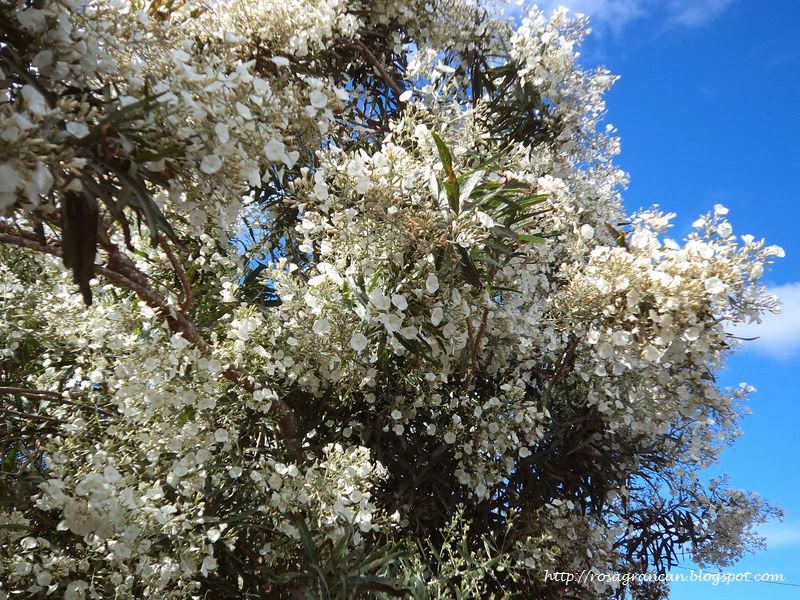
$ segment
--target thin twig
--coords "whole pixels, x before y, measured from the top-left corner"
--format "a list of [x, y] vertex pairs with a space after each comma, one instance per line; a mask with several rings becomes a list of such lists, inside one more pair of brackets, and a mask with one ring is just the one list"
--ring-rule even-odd
[[489, 309], [488, 305], [484, 307], [481, 319], [481, 323], [471, 349], [470, 353], [468, 366], [464, 384], [465, 389], [471, 385], [475, 375], [477, 361], [481, 343], [486, 331]]
[[95, 403], [91, 405], [78, 402], [66, 398], [61, 393], [48, 390], [44, 390], [8, 387], [0, 387], [0, 394], [20, 396], [25, 396], [35, 398], [41, 401], [54, 402], [80, 408], [92, 412], [103, 409], [101, 405]]
[[193, 299], [191, 288], [186, 274], [181, 263], [172, 250], [163, 236], [160, 236], [160, 244], [167, 256], [181, 284], [183, 291], [183, 299], [180, 303], [180, 307], [184, 312], [191, 306]]
[[9, 387], [0, 387], [0, 394], [16, 395], [21, 396], [43, 396], [52, 399], [62, 400], [62, 396], [60, 393], [48, 390], [32, 389]]
[[403, 94], [403, 89], [393, 80], [379, 60], [361, 40], [356, 39], [342, 44], [343, 45], [352, 47], [362, 52], [377, 71], [386, 84], [391, 88], [396, 97], [398, 97]]
[[2, 412], [23, 420], [39, 420], [61, 424], [65, 422], [60, 419], [44, 415], [39, 415], [15, 410], [2, 407], [0, 407], [0, 412]]
[[558, 364], [555, 368], [552, 376], [548, 381], [543, 396], [543, 406], [546, 410], [548, 407], [552, 392], [555, 387], [560, 381], [565, 374], [567, 366], [573, 361], [578, 342], [577, 337], [570, 336], [568, 344]]

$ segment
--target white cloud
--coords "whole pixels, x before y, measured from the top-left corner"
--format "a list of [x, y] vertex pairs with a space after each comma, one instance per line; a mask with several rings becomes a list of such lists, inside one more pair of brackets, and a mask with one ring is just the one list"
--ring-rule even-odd
[[649, 0], [542, 0], [538, 4], [547, 15], [560, 6], [566, 6], [571, 12], [585, 14], [590, 17], [592, 24], [600, 24], [618, 33], [629, 23], [646, 15]]
[[732, 0], [671, 0], [668, 5], [669, 20], [673, 23], [687, 27], [699, 27], [719, 17], [727, 8], [731, 4]]
[[769, 313], [763, 317], [761, 324], [753, 323], [737, 326], [731, 329], [731, 333], [739, 337], [748, 338], [759, 337], [755, 341], [744, 341], [744, 347], [780, 358], [789, 358], [800, 350], [800, 282], [771, 287], [768, 291], [777, 296], [781, 301], [781, 311], [778, 315]]
[[582, 13], [589, 16], [593, 24], [610, 30], [617, 34], [627, 25], [637, 20], [649, 17], [662, 22], [669, 27], [693, 28], [702, 26], [714, 20], [724, 12], [733, 0], [638, 0], [540, 0], [537, 4], [548, 14], [561, 5], [565, 6], [575, 13]]
[[768, 550], [779, 548], [793, 547], [800, 546], [800, 524], [796, 523], [768, 523], [758, 528], [758, 533], [766, 539], [767, 546]]

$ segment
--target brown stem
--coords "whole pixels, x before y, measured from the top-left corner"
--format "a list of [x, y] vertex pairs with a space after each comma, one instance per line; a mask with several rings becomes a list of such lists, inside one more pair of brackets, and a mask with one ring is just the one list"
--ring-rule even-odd
[[186, 274], [180, 261], [176, 256], [162, 235], [159, 239], [161, 248], [163, 249], [169, 260], [181, 284], [183, 292], [183, 299], [180, 303], [180, 307], [182, 311], [186, 311], [191, 306], [193, 299], [191, 288]]
[[373, 66], [378, 72], [384, 81], [398, 98], [403, 92], [402, 88], [393, 80], [379, 60], [361, 40], [355, 39], [342, 44], [342, 45], [352, 47], [362, 52]]
[[61, 400], [62, 396], [60, 393], [47, 390], [30, 389], [0, 386], [0, 394], [16, 395], [23, 396], [37, 396], [51, 398], [49, 399]]
[[578, 342], [577, 338], [571, 335], [568, 344], [559, 362], [556, 366], [551, 377], [547, 383], [543, 396], [543, 407], [548, 408], [550, 398], [555, 387], [566, 373], [567, 367], [573, 362]]
[[38, 400], [43, 400], [73, 406], [93, 412], [97, 411], [97, 407], [93, 405], [84, 404], [65, 398], [61, 393], [48, 390], [28, 389], [24, 388], [6, 387], [0, 386], [0, 394], [3, 394], [35, 398]]
[[18, 411], [11, 409], [0, 407], [0, 412], [4, 413], [16, 418], [23, 420], [38, 420], [60, 424], [64, 422], [57, 418], [44, 415], [40, 415]]
[[[489, 309], [488, 305], [484, 307], [481, 319], [481, 323], [471, 348], [466, 376], [465, 375], [464, 387], [466, 390], [470, 386], [474, 378], [477, 365], [477, 361], [481, 343], [486, 331]], [[468, 321], [469, 329], [471, 338], [471, 326]]]

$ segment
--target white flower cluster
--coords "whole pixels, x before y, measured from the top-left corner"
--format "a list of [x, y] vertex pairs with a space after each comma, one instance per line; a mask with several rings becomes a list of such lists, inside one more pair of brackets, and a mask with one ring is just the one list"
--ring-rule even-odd
[[[23, 69], [27, 83], [6, 89], [0, 118], [0, 370], [3, 408], [20, 426], [17, 466], [33, 484], [23, 504], [0, 512], [0, 595], [19, 593], [90, 597], [211, 597], [219, 585], [264, 595], [284, 572], [305, 568], [310, 537], [320, 548], [343, 547], [355, 557], [373, 542], [389, 540], [413, 549], [426, 532], [445, 530], [457, 509], [516, 530], [502, 560], [535, 581], [543, 567], [611, 566], [643, 558], [619, 549], [653, 524], [638, 521], [635, 507], [663, 492], [642, 484], [654, 470], [687, 493], [686, 509], [704, 540], [694, 539], [696, 556], [721, 565], [755, 543], [748, 527], [769, 511], [757, 497], [730, 490], [706, 493], [696, 476], [734, 436], [745, 388], [728, 394], [715, 386], [714, 372], [737, 342], [725, 334], [725, 323], [756, 319], [777, 304], [757, 281], [781, 249], [733, 232], [722, 206], [696, 222], [694, 232], [681, 242], [666, 237], [673, 215], [647, 210], [626, 221], [619, 194], [626, 177], [612, 164], [619, 147], [611, 126], [598, 130], [605, 112], [602, 96], [614, 77], [578, 67], [578, 49], [588, 24], [558, 10], [550, 20], [533, 7], [516, 30], [467, 0], [393, 2], [240, 0], [162, 9], [159, 2], [57, 0], [36, 8], [22, 1], [5, 10], [25, 42], [27, 65], [2, 63], [1, 77]], [[148, 248], [140, 231], [120, 231], [112, 224], [134, 196], [100, 210], [94, 303], [83, 307], [48, 240], [59, 231], [57, 213], [75, 193], [95, 194], [103, 181], [124, 196], [128, 178], [143, 172], [157, 207], [173, 225], [181, 244]], [[246, 230], [251, 236], [243, 251], [223, 241]]]
[[[0, 156], [0, 212], [7, 215], [12, 208], [42, 212], [53, 209], [63, 191], [80, 192], [95, 169], [109, 167], [94, 160], [93, 143], [114, 145], [118, 155], [136, 161], [138, 168], [160, 177], [168, 194], [161, 200], [167, 213], [184, 214], [199, 233], [210, 227], [225, 231], [234, 226], [243, 195], [269, 177], [270, 169], [292, 168], [299, 160], [299, 149], [315, 147], [331, 126], [332, 111], [344, 93], [327, 80], [293, 71], [289, 56], [298, 60], [325, 45], [333, 35], [352, 35], [359, 20], [333, 3], [286, 2], [282, 3], [237, 2], [216, 4], [213, 10], [178, 7], [165, 19], [124, 2], [58, 0], [43, 8], [21, 7], [11, 13], [22, 34], [30, 37], [31, 66], [36, 70], [35, 82], [21, 87], [17, 102], [3, 103], [1, 118], [4, 144]], [[107, 99], [75, 98], [64, 92], [81, 85], [93, 88], [98, 81], [114, 92]], [[274, 54], [260, 59], [266, 44]], [[261, 60], [268, 60], [273, 67], [265, 70]]]

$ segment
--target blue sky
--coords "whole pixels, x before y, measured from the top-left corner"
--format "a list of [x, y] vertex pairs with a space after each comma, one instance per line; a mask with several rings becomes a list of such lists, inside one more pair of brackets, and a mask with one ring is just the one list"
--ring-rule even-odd
[[800, 387], [800, 246], [800, 193], [797, 180], [800, 170], [800, 1], [796, 0], [544, 0], [539, 4], [548, 10], [560, 4], [590, 15], [594, 32], [584, 49], [584, 65], [603, 64], [622, 77], [608, 97], [609, 121], [619, 128], [623, 151], [618, 164], [630, 174], [631, 182], [624, 201], [630, 210], [654, 204], [678, 213], [676, 234], [688, 231], [690, 222], [720, 202], [728, 207], [735, 232], [752, 234], [784, 247], [786, 254], [764, 278], [784, 300], [784, 313], [745, 333], [762, 336], [730, 359], [719, 380], [724, 386], [746, 381], [758, 389], [749, 402], [753, 414], [743, 422], [743, 435], [734, 448], [726, 451], [716, 471], [729, 473], [734, 486], [757, 491], [786, 510], [785, 522], [764, 527], [769, 550], [747, 557], [726, 572], [778, 572], [798, 587], [761, 583], [734, 583], [726, 587], [697, 582], [673, 585], [672, 600], [733, 600], [767, 596], [776, 600], [800, 597], [800, 418], [797, 391]]

